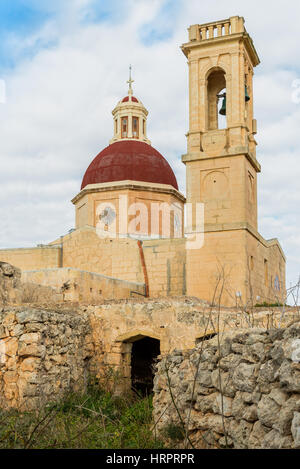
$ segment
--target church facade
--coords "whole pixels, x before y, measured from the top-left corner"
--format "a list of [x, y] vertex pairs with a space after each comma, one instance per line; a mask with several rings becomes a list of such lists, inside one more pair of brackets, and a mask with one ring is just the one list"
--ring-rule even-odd
[[187, 295], [230, 306], [240, 304], [273, 303], [283, 301], [285, 294], [285, 256], [277, 239], [266, 240], [258, 233], [257, 214], [257, 174], [262, 170], [256, 158], [256, 140], [257, 124], [253, 114], [253, 70], [260, 63], [254, 45], [244, 26], [244, 19], [236, 16], [225, 20], [189, 27], [189, 41], [181, 47], [188, 61], [189, 73], [189, 123], [187, 153], [181, 157], [186, 169], [186, 197], [180, 192], [174, 172], [168, 162], [152, 145], [147, 136], [147, 109], [133, 93], [131, 75], [128, 94], [118, 102], [113, 112], [113, 136], [109, 145], [97, 155], [86, 170], [79, 193], [72, 200], [75, 210], [75, 229], [49, 244], [31, 248], [0, 250], [0, 259], [21, 268], [23, 280], [64, 289], [66, 300], [95, 302], [105, 299], [127, 298], [135, 296], [160, 297]]

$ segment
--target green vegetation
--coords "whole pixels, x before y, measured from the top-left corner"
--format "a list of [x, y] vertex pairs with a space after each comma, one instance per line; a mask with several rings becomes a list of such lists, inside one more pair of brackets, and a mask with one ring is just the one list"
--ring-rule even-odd
[[[264, 302], [260, 304], [259, 303], [255, 304], [255, 307], [280, 307], [284, 306], [283, 304], [278, 302], [276, 303], [270, 303]], [[286, 304], [285, 306], [287, 306]]]
[[179, 442], [184, 440], [185, 436], [185, 429], [181, 426], [170, 423], [164, 429], [164, 436], [169, 439], [173, 442]]
[[156, 439], [152, 431], [152, 397], [143, 398], [134, 396], [122, 397], [115, 397], [95, 386], [90, 386], [85, 394], [72, 393], [67, 396], [61, 403], [48, 405], [38, 411], [22, 413], [15, 411], [4, 412], [0, 410], [0, 449], [55, 449], [59, 448], [64, 449], [76, 448], [85, 449], [156, 449], [164, 447], [162, 442]]

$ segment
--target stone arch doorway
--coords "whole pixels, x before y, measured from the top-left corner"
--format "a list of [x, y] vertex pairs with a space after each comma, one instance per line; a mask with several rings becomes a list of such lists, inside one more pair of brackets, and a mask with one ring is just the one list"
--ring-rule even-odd
[[120, 352], [120, 359], [118, 368], [121, 376], [120, 392], [127, 392], [131, 390], [137, 393], [144, 395], [151, 394], [153, 389], [153, 381], [154, 375], [153, 370], [153, 366], [157, 357], [161, 354], [161, 346], [163, 346], [161, 337], [150, 330], [133, 329], [121, 335], [116, 338], [115, 346]]
[[154, 369], [153, 369], [156, 359], [160, 353], [160, 340], [150, 337], [143, 337], [133, 342], [131, 352], [131, 389], [135, 392], [144, 396], [152, 393], [153, 389]]

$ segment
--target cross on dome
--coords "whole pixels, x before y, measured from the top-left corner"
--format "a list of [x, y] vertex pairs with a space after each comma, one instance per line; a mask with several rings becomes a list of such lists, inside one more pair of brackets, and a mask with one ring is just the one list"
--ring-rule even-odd
[[134, 80], [132, 80], [132, 74], [131, 76], [132, 68], [131, 64], [130, 63], [129, 70], [129, 80], [127, 82], [129, 85], [129, 89], [128, 94], [131, 95], [132, 95], [133, 92], [132, 87], [132, 83], [134, 83]]

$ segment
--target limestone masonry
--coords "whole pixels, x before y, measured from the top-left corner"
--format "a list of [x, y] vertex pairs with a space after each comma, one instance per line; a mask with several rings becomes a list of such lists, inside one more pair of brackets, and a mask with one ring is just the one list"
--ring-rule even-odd
[[[33, 285], [37, 305], [28, 304], [32, 299], [26, 290], [28, 286], [20, 281], [20, 271], [7, 264], [1, 264], [0, 285], [3, 306], [0, 310], [0, 408], [5, 409], [33, 410], [62, 398], [71, 391], [84, 391], [90, 379], [118, 394], [133, 390], [144, 393], [152, 391], [154, 379], [154, 423], [164, 439], [169, 426], [177, 428], [184, 422], [190, 441], [197, 447], [265, 447], [288, 448], [299, 447], [300, 383], [300, 332], [298, 308], [255, 309], [251, 311], [235, 308], [223, 308], [192, 297], [149, 299], [141, 297], [124, 300], [107, 300], [95, 305], [63, 302], [56, 304], [58, 292], [48, 287]], [[9, 303], [23, 303], [17, 307]], [[178, 421], [177, 410], [182, 417]]]
[[[229, 334], [224, 334], [222, 338], [199, 343], [196, 349], [185, 353], [177, 351], [166, 357], [158, 364], [155, 378], [154, 419], [157, 423], [157, 429], [161, 431], [173, 425], [180, 428], [183, 420], [190, 442], [197, 448], [214, 448], [231, 447], [237, 449], [259, 449], [300, 448], [300, 321], [285, 329], [271, 329], [255, 328]], [[174, 401], [171, 399], [170, 387]]]
[[[128, 94], [118, 102], [113, 112], [113, 136], [108, 147], [101, 151], [90, 164], [83, 178], [80, 192], [71, 200], [75, 207], [75, 229], [49, 244], [32, 248], [0, 250], [0, 260], [21, 268], [24, 281], [56, 288], [69, 284], [64, 300], [77, 301], [97, 301], [113, 298], [128, 298], [142, 294], [151, 298], [184, 295], [194, 296], [212, 302], [221, 272], [226, 281], [222, 296], [222, 304], [227, 305], [283, 302], [285, 295], [285, 257], [277, 239], [266, 240], [257, 232], [257, 174], [262, 170], [256, 158], [256, 142], [257, 124], [253, 114], [253, 75], [259, 59], [252, 40], [246, 30], [243, 17], [234, 16], [228, 19], [211, 23], [190, 26], [188, 42], [182, 45], [182, 50], [188, 61], [189, 75], [189, 130], [187, 134], [187, 153], [181, 157], [186, 167], [186, 198], [179, 190], [175, 175], [167, 160], [152, 146], [147, 134], [148, 111], [140, 100], [133, 95], [131, 73]], [[187, 215], [186, 225], [184, 221], [184, 209]]]
[[180, 192], [174, 172], [165, 158], [152, 147], [147, 135], [147, 109], [133, 93], [130, 71], [128, 95], [119, 101], [113, 111], [113, 138], [87, 167], [79, 193], [71, 200], [75, 207], [75, 229], [48, 244], [30, 248], [0, 250], [0, 409], [32, 410], [62, 398], [70, 391], [84, 391], [90, 379], [117, 394], [135, 392], [144, 395], [154, 392], [154, 428], [166, 439], [177, 433], [179, 447], [193, 446], [199, 448], [300, 448], [300, 326], [299, 308], [286, 306], [285, 257], [277, 239], [266, 240], [257, 232], [257, 175], [261, 169], [256, 157], [256, 121], [253, 114], [253, 70], [259, 63], [259, 58], [241, 17], [236, 16], [225, 20], [189, 27], [189, 41], [181, 46], [189, 66], [189, 130], [187, 136], [187, 153], [181, 157], [186, 169], [187, 197]]
[[16, 408], [22, 411], [35, 409], [47, 403], [56, 401], [72, 390], [84, 390], [88, 380], [88, 359], [91, 355], [90, 342], [87, 337], [90, 330], [89, 322], [84, 314], [70, 311], [65, 313], [61, 310], [46, 311], [30, 308], [20, 308], [16, 307], [3, 310], [0, 314], [0, 407], [5, 409]]

